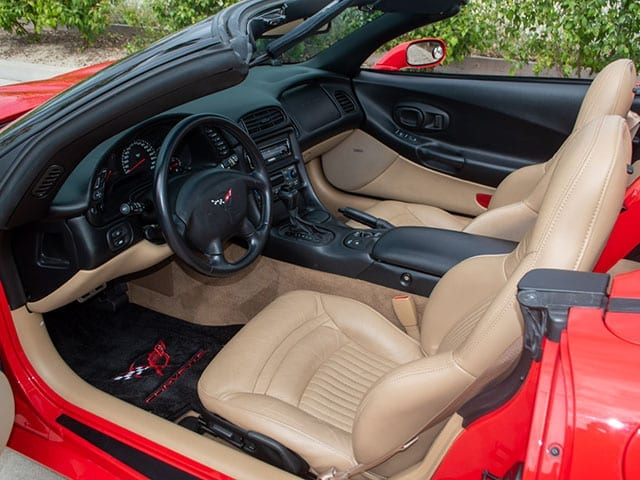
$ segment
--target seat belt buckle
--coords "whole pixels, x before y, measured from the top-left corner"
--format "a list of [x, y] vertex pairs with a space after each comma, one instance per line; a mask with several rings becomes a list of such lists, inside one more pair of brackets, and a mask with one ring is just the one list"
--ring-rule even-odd
[[399, 295], [392, 298], [392, 306], [397, 318], [409, 336], [417, 340], [420, 338], [420, 333], [418, 321], [418, 316], [415, 302], [412, 296], [408, 295]]

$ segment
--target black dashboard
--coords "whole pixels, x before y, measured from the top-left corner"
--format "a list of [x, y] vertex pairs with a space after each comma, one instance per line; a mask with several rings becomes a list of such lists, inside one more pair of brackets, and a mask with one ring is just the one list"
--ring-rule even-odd
[[[135, 243], [143, 239], [160, 244], [165, 241], [156, 221], [153, 203], [153, 175], [162, 142], [174, 125], [189, 115], [203, 113], [222, 115], [239, 124], [258, 145], [269, 173], [275, 200], [283, 184], [305, 192], [306, 196], [314, 196], [302, 161], [302, 151], [345, 130], [356, 128], [362, 123], [363, 115], [348, 80], [306, 67], [288, 66], [280, 68], [264, 67], [253, 68], [246, 80], [237, 86], [196, 100], [152, 118], [105, 141], [83, 159], [64, 184], [53, 202], [47, 220], [21, 228], [15, 236], [13, 246], [20, 273], [30, 301], [37, 301], [55, 290], [80, 270], [92, 270], [102, 265]], [[235, 138], [225, 133], [205, 126], [183, 140], [170, 164], [170, 175], [177, 177], [199, 168], [242, 168], [238, 161]], [[283, 213], [281, 207], [274, 210], [276, 216]]]

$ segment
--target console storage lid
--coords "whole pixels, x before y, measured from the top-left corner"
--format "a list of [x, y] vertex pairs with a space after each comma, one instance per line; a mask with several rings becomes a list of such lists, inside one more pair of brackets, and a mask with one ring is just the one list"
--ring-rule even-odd
[[517, 246], [517, 242], [470, 234], [462, 232], [424, 227], [397, 227], [383, 234], [376, 243], [371, 253], [372, 258], [380, 262], [440, 277], [455, 265], [465, 259], [473, 256], [489, 254], [502, 254], [511, 252]]

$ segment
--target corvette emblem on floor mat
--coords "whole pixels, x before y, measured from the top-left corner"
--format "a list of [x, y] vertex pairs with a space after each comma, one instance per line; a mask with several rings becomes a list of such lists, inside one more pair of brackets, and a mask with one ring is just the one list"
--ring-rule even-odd
[[128, 381], [136, 378], [140, 378], [144, 375], [153, 371], [160, 376], [164, 376], [164, 369], [169, 365], [170, 357], [166, 350], [166, 346], [163, 340], [158, 340], [152, 351], [135, 359], [131, 364], [127, 372], [113, 378], [114, 381]]
[[198, 352], [189, 360], [183, 365], [172, 375], [159, 387], [145, 399], [145, 403], [149, 404], [164, 392], [166, 391], [181, 377], [197, 362], [207, 354], [207, 349], [203, 349]]

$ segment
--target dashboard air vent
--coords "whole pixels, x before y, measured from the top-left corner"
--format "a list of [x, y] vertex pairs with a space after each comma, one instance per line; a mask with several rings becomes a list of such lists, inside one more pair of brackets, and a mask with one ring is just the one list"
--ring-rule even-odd
[[54, 164], [48, 167], [44, 174], [40, 178], [31, 192], [34, 197], [41, 199], [47, 197], [51, 192], [65, 171], [62, 166]]
[[344, 113], [348, 114], [353, 112], [356, 110], [356, 106], [352, 98], [345, 92], [341, 90], [337, 90], [334, 94], [335, 97]]
[[284, 113], [280, 108], [274, 107], [268, 107], [247, 114], [241, 118], [241, 120], [250, 136], [256, 135], [285, 123], [286, 121], [286, 117]]

